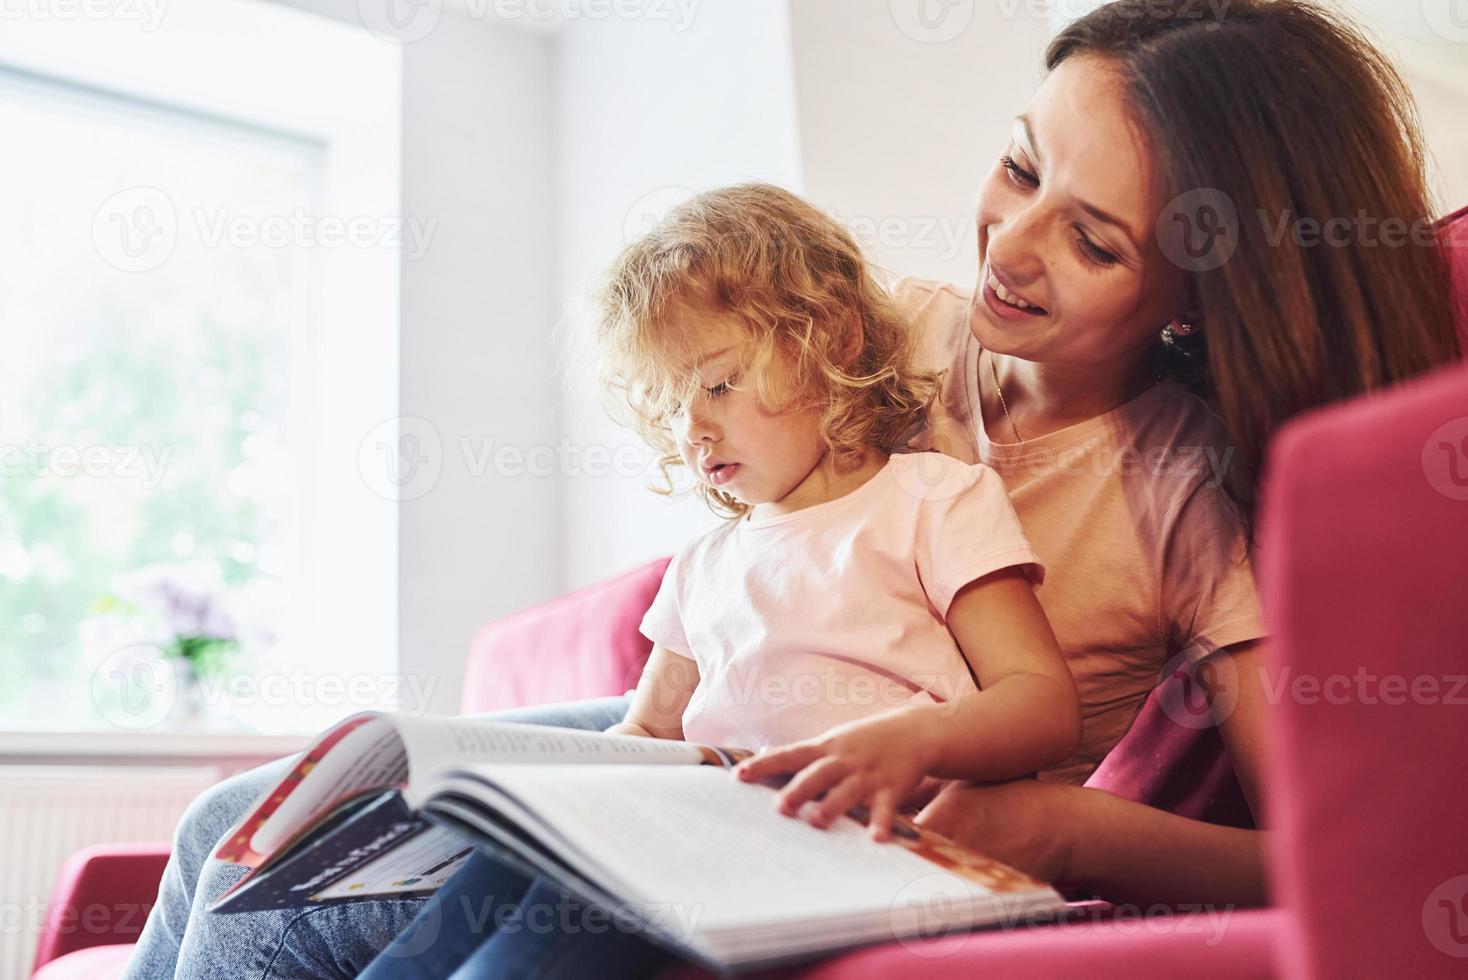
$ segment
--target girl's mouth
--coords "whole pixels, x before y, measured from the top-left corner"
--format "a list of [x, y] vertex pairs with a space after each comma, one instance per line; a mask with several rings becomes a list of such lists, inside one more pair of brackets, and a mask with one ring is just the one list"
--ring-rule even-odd
[[721, 486], [729, 482], [736, 474], [740, 467], [739, 463], [726, 463], [717, 465], [708, 472], [708, 477], [713, 486]]

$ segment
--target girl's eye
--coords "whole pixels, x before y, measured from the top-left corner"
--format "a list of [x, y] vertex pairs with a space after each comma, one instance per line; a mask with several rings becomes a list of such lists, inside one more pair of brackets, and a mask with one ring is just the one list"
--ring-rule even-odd
[[713, 386], [705, 389], [710, 397], [717, 398], [727, 393], [732, 389], [735, 378], [731, 377]]
[[1030, 188], [1037, 187], [1039, 182], [1036, 176], [1020, 167], [1012, 157], [1005, 155], [1001, 157], [1001, 163], [1014, 182], [1022, 186]]
[[1095, 244], [1084, 232], [1078, 230], [1078, 243], [1084, 256], [1097, 265], [1108, 266], [1112, 265], [1119, 261], [1119, 257]]

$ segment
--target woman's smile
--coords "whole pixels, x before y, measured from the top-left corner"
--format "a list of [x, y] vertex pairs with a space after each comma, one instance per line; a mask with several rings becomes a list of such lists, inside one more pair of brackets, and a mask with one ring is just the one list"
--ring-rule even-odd
[[996, 316], [1012, 321], [1045, 316], [1049, 313], [1045, 308], [1031, 302], [1007, 286], [986, 263], [981, 278], [982, 287], [981, 292], [986, 305]]

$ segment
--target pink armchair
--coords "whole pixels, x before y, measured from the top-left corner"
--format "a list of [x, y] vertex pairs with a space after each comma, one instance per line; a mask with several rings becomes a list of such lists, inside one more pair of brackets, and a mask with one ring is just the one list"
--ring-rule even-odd
[[[848, 980], [892, 975], [1046, 977], [1070, 973], [1117, 978], [1178, 972], [1211, 977], [1460, 976], [1468, 959], [1468, 840], [1455, 823], [1468, 805], [1468, 785], [1457, 777], [1468, 727], [1468, 689], [1450, 692], [1463, 675], [1468, 609], [1460, 594], [1468, 576], [1468, 368], [1455, 368], [1399, 389], [1315, 414], [1289, 425], [1272, 446], [1262, 521], [1262, 583], [1273, 636], [1268, 690], [1284, 691], [1273, 711], [1268, 792], [1275, 908], [1233, 912], [1217, 932], [1188, 917], [1087, 923], [955, 937], [915, 952], [895, 943], [858, 951], [789, 974]], [[620, 693], [632, 686], [649, 647], [635, 629], [667, 566], [663, 558], [482, 628], [470, 646], [464, 711]], [[1216, 730], [1178, 726], [1159, 706], [1160, 687], [1147, 701], [1131, 731], [1092, 777], [1091, 785], [1201, 819], [1247, 826], [1248, 814]], [[58, 884], [36, 958], [37, 980], [114, 976], [138, 930], [97, 933], [74, 927], [75, 909], [152, 899], [167, 853], [167, 845], [91, 848], [69, 863]], [[1468, 342], [1468, 212], [1467, 208], [1443, 222], [1459, 285], [1460, 325]], [[1369, 693], [1331, 680], [1361, 676], [1406, 678], [1404, 701], [1383, 686]], [[1304, 676], [1347, 694], [1330, 698], [1293, 680]], [[1191, 683], [1179, 674], [1163, 684]]]

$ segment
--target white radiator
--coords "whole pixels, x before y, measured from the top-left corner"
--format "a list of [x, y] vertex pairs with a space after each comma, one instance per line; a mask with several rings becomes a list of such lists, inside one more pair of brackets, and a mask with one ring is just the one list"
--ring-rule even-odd
[[28, 978], [40, 927], [60, 866], [77, 850], [95, 843], [170, 841], [176, 823], [194, 796], [220, 779], [225, 771], [217, 767], [120, 767], [0, 766], [0, 978]]

